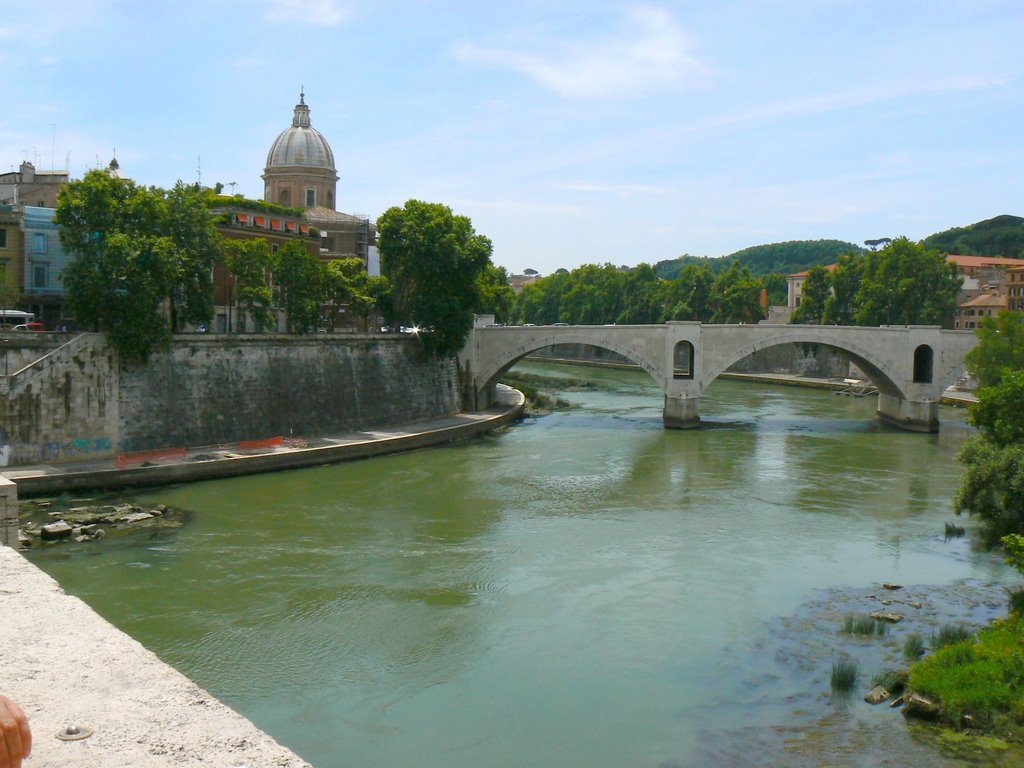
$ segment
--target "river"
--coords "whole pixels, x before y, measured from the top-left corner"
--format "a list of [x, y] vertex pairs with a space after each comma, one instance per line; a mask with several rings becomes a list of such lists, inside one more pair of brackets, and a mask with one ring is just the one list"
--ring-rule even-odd
[[[904, 434], [875, 422], [875, 398], [847, 398], [816, 390], [719, 381], [703, 397], [701, 430], [664, 431], [659, 390], [644, 373], [529, 362], [516, 369], [549, 378], [573, 407], [467, 443], [354, 463], [152, 490], [134, 498], [187, 509], [185, 525], [35, 550], [29, 557], [116, 625], [315, 765], [383, 768], [787, 765], [966, 765], [886, 706], [872, 707], [860, 700], [875, 670], [899, 664], [903, 637], [947, 621], [981, 622], [1004, 611], [1004, 586], [1018, 580], [997, 556], [971, 547], [971, 521], [965, 538], [945, 540], [943, 523], [954, 520], [950, 500], [959, 472], [953, 455], [967, 432], [961, 411], [943, 409], [939, 435]], [[883, 597], [907, 617], [883, 638], [863, 641], [838, 632], [844, 615], [879, 609]], [[861, 663], [860, 693], [847, 700], [829, 693], [830, 664], [845, 651]], [[883, 595], [882, 582], [902, 583], [904, 589]]]

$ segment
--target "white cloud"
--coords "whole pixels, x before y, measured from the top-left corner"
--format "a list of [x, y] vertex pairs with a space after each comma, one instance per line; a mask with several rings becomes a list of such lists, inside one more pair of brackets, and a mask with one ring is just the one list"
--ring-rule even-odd
[[603, 100], [625, 98], [662, 87], [705, 79], [707, 69], [690, 52], [689, 38], [666, 9], [643, 5], [627, 9], [622, 25], [610, 34], [586, 40], [538, 40], [534, 42], [535, 51], [487, 48], [472, 44], [464, 44], [455, 53], [459, 59], [519, 72], [532, 78], [543, 86], [569, 98], [584, 100]]
[[347, 19], [352, 14], [349, 5], [339, 0], [268, 0], [269, 8], [265, 16], [268, 21], [284, 23], [300, 23], [315, 26], [334, 26]]

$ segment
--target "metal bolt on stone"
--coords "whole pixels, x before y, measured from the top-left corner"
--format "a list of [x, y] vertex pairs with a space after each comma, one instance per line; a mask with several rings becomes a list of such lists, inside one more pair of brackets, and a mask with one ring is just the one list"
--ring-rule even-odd
[[56, 734], [56, 738], [63, 741], [72, 741], [85, 739], [92, 735], [94, 731], [87, 727], [74, 724], [70, 724]]

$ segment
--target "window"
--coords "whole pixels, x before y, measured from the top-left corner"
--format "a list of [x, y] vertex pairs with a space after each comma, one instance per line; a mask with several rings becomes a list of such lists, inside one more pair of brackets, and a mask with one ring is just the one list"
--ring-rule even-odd
[[7, 232], [6, 228], [0, 228], [0, 248], [7, 248]]
[[316, 204], [316, 189], [306, 189], [306, 207], [314, 207]]
[[38, 289], [46, 288], [48, 283], [48, 265], [42, 264], [38, 264], [33, 266], [33, 288]]
[[279, 246], [277, 243], [272, 243], [270, 247], [271, 248], [271, 252], [272, 254], [276, 254], [278, 252]]
[[33, 251], [36, 253], [45, 253], [47, 249], [47, 235], [44, 233], [34, 233], [33, 238]]
[[279, 192], [279, 198], [278, 202], [282, 205], [287, 206], [291, 206], [290, 193], [290, 189], [284, 189]]

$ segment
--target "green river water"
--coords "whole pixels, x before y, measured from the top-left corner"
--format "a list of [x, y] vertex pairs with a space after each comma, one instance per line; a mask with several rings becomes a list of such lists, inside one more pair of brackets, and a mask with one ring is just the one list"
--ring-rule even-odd
[[[662, 429], [660, 391], [644, 373], [527, 363], [517, 369], [562, 380], [586, 379], [591, 386], [553, 385], [574, 407], [468, 443], [352, 463], [148, 491], [134, 498], [189, 510], [183, 525], [34, 550], [29, 557], [104, 616], [318, 767], [737, 766], [961, 766], [968, 760], [939, 749], [926, 730], [908, 727], [898, 712], [860, 700], [874, 670], [899, 663], [903, 637], [951, 620], [980, 624], [1003, 611], [1006, 586], [1018, 580], [997, 556], [971, 547], [971, 536], [946, 541], [942, 532], [959, 472], [953, 455], [967, 431], [963, 412], [943, 409], [939, 435], [906, 434], [877, 424], [874, 398], [846, 398], [815, 390], [718, 381], [702, 399], [703, 428], [691, 432]], [[883, 596], [908, 617], [881, 639], [859, 640], [838, 633], [844, 615], [878, 610]], [[845, 701], [828, 693], [832, 661], [845, 651], [861, 663], [860, 693]], [[1019, 765], [1019, 756], [985, 754], [977, 764]], [[899, 592], [880, 594], [886, 581], [905, 585]], [[898, 601], [921, 600], [920, 610]]]

